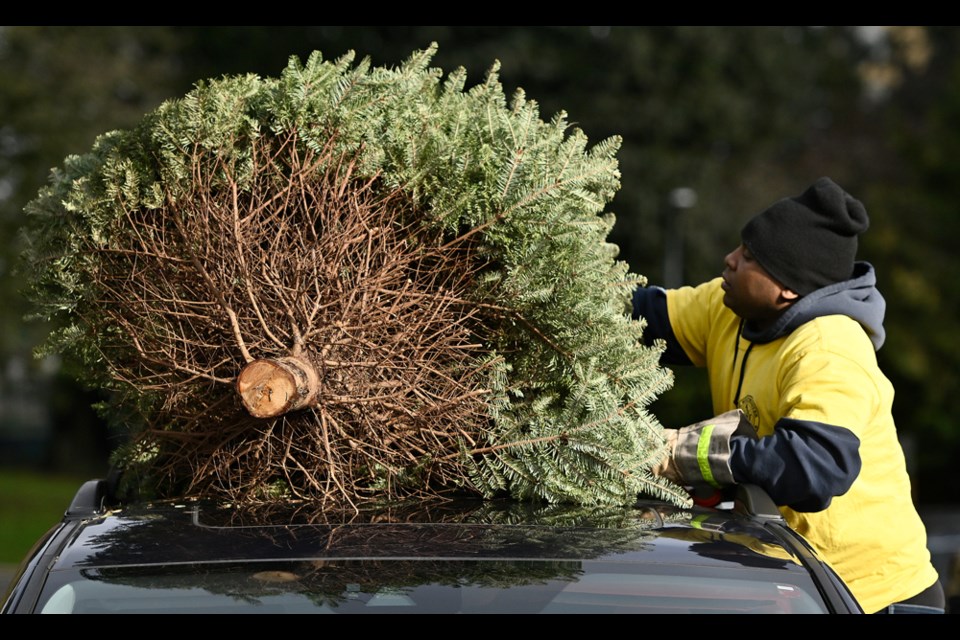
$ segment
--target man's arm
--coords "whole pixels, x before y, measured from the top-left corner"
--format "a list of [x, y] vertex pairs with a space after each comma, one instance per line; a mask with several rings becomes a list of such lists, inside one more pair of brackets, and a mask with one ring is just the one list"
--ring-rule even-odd
[[788, 506], [796, 511], [807, 512], [820, 511], [827, 508], [834, 497], [846, 493], [860, 472], [859, 438], [846, 428], [810, 421], [782, 418], [775, 425], [774, 433], [762, 439], [750, 439], [740, 436], [731, 437], [729, 464], [735, 483], [754, 483], [764, 488], [776, 504]]
[[772, 435], [758, 439], [741, 411], [732, 411], [680, 429], [670, 441], [673, 448], [671, 457], [654, 471], [676, 482], [696, 488], [707, 487], [719, 488], [733, 484], [753, 483], [765, 489], [777, 505], [789, 507], [796, 511], [812, 512], [827, 509], [834, 496], [845, 494], [860, 473], [859, 439], [848, 429], [814, 422], [784, 418], [779, 421]]

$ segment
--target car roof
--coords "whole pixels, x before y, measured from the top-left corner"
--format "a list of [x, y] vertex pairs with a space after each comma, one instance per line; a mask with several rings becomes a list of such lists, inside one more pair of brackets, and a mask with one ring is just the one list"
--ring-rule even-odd
[[802, 539], [791, 532], [770, 502], [756, 501], [749, 492], [723, 508], [681, 508], [651, 499], [628, 506], [584, 507], [498, 500], [460, 499], [421, 501], [348, 511], [332, 511], [295, 503], [237, 506], [197, 500], [162, 501], [105, 508], [98, 484], [82, 487], [59, 529], [32, 563], [44, 578], [17, 589], [18, 607], [58, 611], [118, 602], [147, 611], [233, 610], [244, 605], [261, 611], [346, 612], [397, 612], [493, 610], [497, 612], [562, 611], [775, 611], [806, 612], [857, 607], [847, 595], [823, 592], [835, 578]]
[[505, 501], [458, 500], [358, 512], [315, 513], [308, 509], [243, 509], [199, 501], [164, 502], [124, 507], [87, 520], [59, 556], [54, 569], [212, 562], [285, 560], [307, 558], [516, 558], [577, 560], [621, 557], [628, 553], [632, 562], [654, 562], [660, 564], [738, 565], [805, 571], [798, 553], [760, 521], [732, 511], [696, 508], [683, 509], [652, 501], [625, 507], [582, 508], [559, 505], [536, 506]]

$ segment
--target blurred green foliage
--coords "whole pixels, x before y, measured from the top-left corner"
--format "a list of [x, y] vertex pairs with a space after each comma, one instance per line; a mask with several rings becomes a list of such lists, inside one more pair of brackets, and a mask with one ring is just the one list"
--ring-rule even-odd
[[[3, 524], [0, 528], [0, 564], [17, 564], [24, 558], [31, 547], [46, 531], [60, 521], [66, 509], [81, 483], [89, 478], [82, 476], [41, 474], [36, 472], [0, 470], [0, 520]], [[0, 584], [0, 590], [7, 585]]]
[[[0, 318], [0, 424], [11, 419], [4, 411], [24, 383], [13, 372], [28, 370], [27, 378], [45, 381], [37, 393], [48, 405], [60, 441], [94, 431], [85, 420], [73, 429], [74, 415], [87, 398], [74, 402], [69, 373], [51, 379], [28, 354], [46, 328], [24, 322], [18, 278], [12, 274], [23, 207], [67, 154], [88, 151], [96, 135], [111, 129], [130, 127], [164, 98], [181, 96], [200, 78], [247, 72], [276, 76], [292, 54], [304, 58], [316, 48], [332, 59], [351, 49], [380, 65], [396, 65], [412, 50], [439, 42], [434, 64], [447, 72], [463, 65], [470, 84], [479, 83], [494, 59], [501, 62], [500, 78], [507, 92], [521, 86], [546, 118], [563, 109], [594, 143], [616, 134], [624, 140], [619, 159], [623, 186], [610, 207], [618, 219], [611, 238], [633, 271], [662, 282], [668, 228], [682, 232], [684, 281], [694, 283], [719, 273], [723, 256], [738, 242], [739, 228], [747, 218], [781, 196], [797, 194], [820, 175], [829, 175], [866, 203], [873, 225], [862, 241], [860, 257], [874, 263], [887, 302], [887, 343], [880, 353], [881, 364], [898, 390], [895, 411], [901, 433], [917, 442], [914, 472], [922, 502], [953, 500], [942, 481], [960, 452], [958, 415], [960, 267], [952, 248], [957, 196], [960, 134], [953, 125], [960, 113], [960, 31], [955, 27], [864, 29], [844, 27], [358, 27], [301, 26], [297, 27], [3, 27], [0, 33], [0, 293], [5, 301]], [[665, 424], [692, 422], [710, 408], [699, 372], [685, 372], [652, 409]], [[669, 193], [680, 186], [694, 189], [697, 203], [683, 210], [670, 206]], [[77, 464], [77, 456], [52, 455], [51, 465]]]

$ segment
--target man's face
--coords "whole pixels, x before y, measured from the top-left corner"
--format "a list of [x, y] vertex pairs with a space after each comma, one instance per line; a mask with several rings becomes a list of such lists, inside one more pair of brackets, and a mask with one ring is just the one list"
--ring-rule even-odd
[[771, 276], [742, 244], [724, 258], [725, 269], [722, 274], [723, 280], [722, 286], [724, 293], [723, 301], [726, 306], [743, 319], [757, 322], [761, 324], [772, 322], [798, 297], [796, 293], [786, 288]]

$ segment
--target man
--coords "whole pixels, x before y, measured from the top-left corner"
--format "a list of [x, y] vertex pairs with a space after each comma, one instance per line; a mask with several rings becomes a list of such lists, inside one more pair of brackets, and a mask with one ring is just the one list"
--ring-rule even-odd
[[855, 261], [858, 237], [870, 224], [864, 205], [828, 178], [821, 178], [799, 196], [780, 200], [751, 219], [742, 229], [740, 246], [725, 257], [723, 275], [699, 286], [666, 291], [655, 287], [639, 288], [634, 295], [634, 316], [647, 320], [644, 341], [666, 340], [662, 363], [707, 366], [715, 419], [670, 432], [672, 454], [654, 471], [692, 488], [747, 483], [761, 485], [775, 501], [789, 524], [807, 538], [846, 582], [867, 612], [944, 612], [944, 594], [926, 546], [926, 532], [912, 502], [910, 483], [891, 412], [893, 388], [877, 366], [875, 351], [884, 341], [883, 319], [885, 308], [871, 264]]

